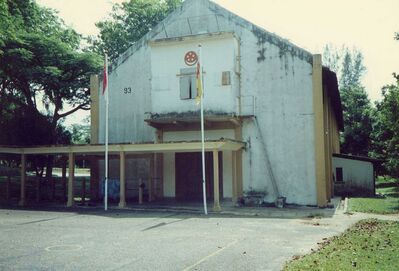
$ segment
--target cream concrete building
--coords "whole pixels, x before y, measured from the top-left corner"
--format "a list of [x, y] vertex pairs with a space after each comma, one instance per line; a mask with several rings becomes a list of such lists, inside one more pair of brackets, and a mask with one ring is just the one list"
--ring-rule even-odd
[[[326, 206], [333, 195], [332, 153], [339, 153], [339, 130], [343, 128], [342, 111], [336, 75], [322, 66], [321, 55], [314, 55], [282, 38], [263, 29], [237, 16], [213, 2], [206, 0], [187, 0], [109, 66], [109, 139], [111, 144], [110, 178], [118, 184], [120, 192], [119, 206], [123, 207], [138, 197], [139, 185], [144, 182], [149, 201], [161, 201], [169, 198], [178, 201], [196, 201], [201, 199], [200, 118], [199, 108], [196, 104], [196, 57], [199, 44], [203, 48], [200, 61], [203, 71], [206, 151], [206, 171], [207, 197], [214, 202], [215, 210], [220, 209], [219, 201], [273, 203], [279, 198], [284, 198], [289, 204]], [[42, 150], [41, 153], [67, 153], [72, 167], [74, 156], [83, 153], [91, 155], [91, 199], [101, 197], [101, 182], [104, 178], [104, 159], [103, 155], [105, 130], [105, 103], [100, 89], [102, 77], [92, 76], [91, 81], [92, 108], [91, 112], [92, 146], [62, 147]], [[73, 173], [69, 179], [68, 206], [73, 205]], [[19, 150], [23, 161], [34, 149]], [[20, 199], [23, 203], [25, 193], [22, 183]]]
[[[110, 106], [110, 143], [141, 142], [187, 142], [200, 140], [199, 109], [195, 101], [195, 64], [185, 61], [187, 54], [196, 53], [199, 43], [202, 47], [201, 64], [203, 68], [205, 120], [205, 136], [207, 140], [229, 139], [245, 143], [245, 148], [235, 151], [229, 150], [207, 155], [208, 197], [213, 198], [214, 183], [212, 170], [216, 157], [219, 167], [219, 188], [220, 198], [236, 202], [240, 198], [256, 197], [261, 201], [273, 203], [278, 197], [285, 197], [287, 203], [325, 206], [332, 195], [331, 153], [339, 151], [338, 133], [342, 126], [342, 112], [335, 74], [322, 67], [321, 55], [314, 55], [271, 33], [235, 15], [216, 4], [206, 0], [188, 0], [128, 50], [110, 66], [109, 84]], [[136, 187], [139, 178], [145, 179], [153, 200], [167, 198], [182, 200], [192, 200], [201, 199], [201, 168], [199, 152], [158, 152], [147, 159], [130, 157], [126, 161], [127, 187]], [[103, 98], [100, 94], [93, 104], [93, 139], [98, 138], [98, 143], [104, 143], [105, 127], [105, 110]], [[119, 160], [115, 159], [111, 164], [111, 178], [119, 179]], [[94, 82], [92, 88], [94, 96], [98, 96], [100, 83]], [[127, 192], [127, 196], [134, 197], [134, 193]], [[101, 160], [99, 168], [104, 168]]]

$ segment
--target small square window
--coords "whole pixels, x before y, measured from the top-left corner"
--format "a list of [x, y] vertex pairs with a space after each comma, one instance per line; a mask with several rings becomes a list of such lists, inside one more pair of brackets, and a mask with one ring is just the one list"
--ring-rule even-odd
[[222, 86], [226, 86], [231, 84], [230, 73], [230, 71], [225, 71], [223, 72], [222, 73]]
[[336, 182], [343, 182], [343, 168], [341, 167], [337, 167], [336, 170]]

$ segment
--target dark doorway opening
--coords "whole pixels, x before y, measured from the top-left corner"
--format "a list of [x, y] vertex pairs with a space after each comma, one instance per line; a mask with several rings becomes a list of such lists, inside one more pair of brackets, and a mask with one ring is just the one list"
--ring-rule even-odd
[[[176, 196], [176, 200], [181, 201], [202, 201], [202, 160], [200, 151], [193, 153], [176, 153], [175, 156]], [[213, 199], [213, 185], [214, 181], [213, 174], [213, 156], [211, 152], [205, 152], [206, 178], [206, 193], [207, 199]], [[219, 184], [220, 198], [222, 198], [223, 192], [223, 171], [222, 152], [219, 152]]]

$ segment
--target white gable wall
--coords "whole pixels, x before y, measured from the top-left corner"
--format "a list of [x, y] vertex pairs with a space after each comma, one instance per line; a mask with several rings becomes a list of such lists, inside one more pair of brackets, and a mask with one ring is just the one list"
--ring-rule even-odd
[[204, 68], [204, 105], [206, 110], [210, 110], [216, 112], [235, 113], [236, 109], [236, 105], [237, 87], [233, 85], [222, 85], [222, 72], [226, 71], [230, 73], [232, 83], [234, 82], [233, 77], [236, 76], [234, 72], [234, 60], [237, 53], [236, 42], [231, 34], [227, 34], [221, 37], [217, 36], [200, 40], [196, 39], [191, 39], [183, 41], [172, 41], [155, 43], [151, 45], [152, 87], [152, 113], [165, 113], [176, 112], [180, 113], [190, 111], [198, 111], [200, 106], [196, 105], [195, 99], [185, 100], [180, 99], [180, 70], [184, 68], [195, 68], [196, 66], [189, 66], [185, 64], [184, 59], [185, 54], [190, 51], [198, 51], [198, 43], [201, 43], [202, 47], [201, 63]]
[[[214, 32], [233, 32], [239, 44], [234, 46], [233, 39], [222, 39], [211, 41], [204, 40], [204, 70], [218, 72], [225, 69], [235, 70], [235, 57], [239, 56], [240, 65], [237, 70], [240, 76], [232, 74], [232, 86], [217, 90], [224, 94], [205, 101], [205, 108], [235, 112], [234, 96], [256, 97], [255, 114], [260, 125], [263, 142], [253, 119], [247, 119], [243, 126], [243, 140], [249, 143], [249, 148], [243, 153], [243, 178], [244, 192], [254, 191], [267, 193], [267, 200], [271, 202], [276, 198], [266, 166], [264, 146], [270, 159], [273, 172], [281, 195], [287, 197], [287, 203], [316, 205], [316, 190], [314, 152], [314, 130], [311, 55], [293, 46], [289, 46], [281, 39], [270, 34], [266, 35], [247, 22], [205, 0], [188, 0], [177, 10], [152, 32], [146, 37], [152, 40]], [[196, 46], [197, 42], [190, 43], [184, 42], [158, 47], [143, 43], [143, 47], [135, 52], [110, 76], [111, 86], [119, 91], [129, 83], [136, 93], [131, 96], [116, 94], [117, 98], [111, 98], [110, 141], [115, 142], [147, 141], [153, 139], [153, 130], [144, 123], [145, 112], [159, 113], [192, 111], [196, 109], [194, 101], [181, 101], [178, 95], [176, 71], [181, 67], [185, 51]], [[206, 79], [205, 91], [215, 89], [217, 80]], [[222, 62], [214, 58], [215, 54], [228, 57]], [[100, 143], [103, 133], [100, 126]], [[169, 92], [163, 90], [165, 84]], [[112, 86], [114, 80], [119, 82]], [[120, 110], [114, 112], [112, 108]]]
[[[150, 50], [148, 46], [143, 46], [125, 61], [111, 71], [109, 75], [109, 143], [145, 142], [154, 141], [154, 129], [148, 126], [144, 121], [145, 117], [145, 113], [151, 111], [151, 98], [150, 94], [151, 86], [150, 76], [151, 72], [150, 60]], [[99, 137], [99, 143], [105, 143], [105, 104], [104, 97], [99, 89], [100, 106]], [[131, 88], [131, 93], [125, 93], [125, 88]]]

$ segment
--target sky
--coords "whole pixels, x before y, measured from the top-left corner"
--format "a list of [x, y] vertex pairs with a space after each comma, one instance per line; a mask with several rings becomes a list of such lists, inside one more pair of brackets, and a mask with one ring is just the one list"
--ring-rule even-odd
[[[238, 15], [267, 30], [289, 40], [293, 43], [313, 53], [322, 53], [324, 46], [329, 43], [338, 48], [344, 45], [350, 48], [355, 47], [364, 54], [364, 63], [367, 69], [366, 73], [362, 81], [371, 100], [375, 101], [381, 98], [381, 87], [389, 83], [393, 83], [392, 72], [399, 73], [399, 42], [393, 39], [395, 32], [399, 32], [399, 0], [300, 0], [214, 0], [220, 5]], [[40, 5], [49, 7], [58, 11], [61, 18], [78, 32], [85, 35], [95, 35], [99, 33], [94, 23], [106, 18], [111, 11], [113, 3], [120, 3], [124, 0], [36, 0]]]

